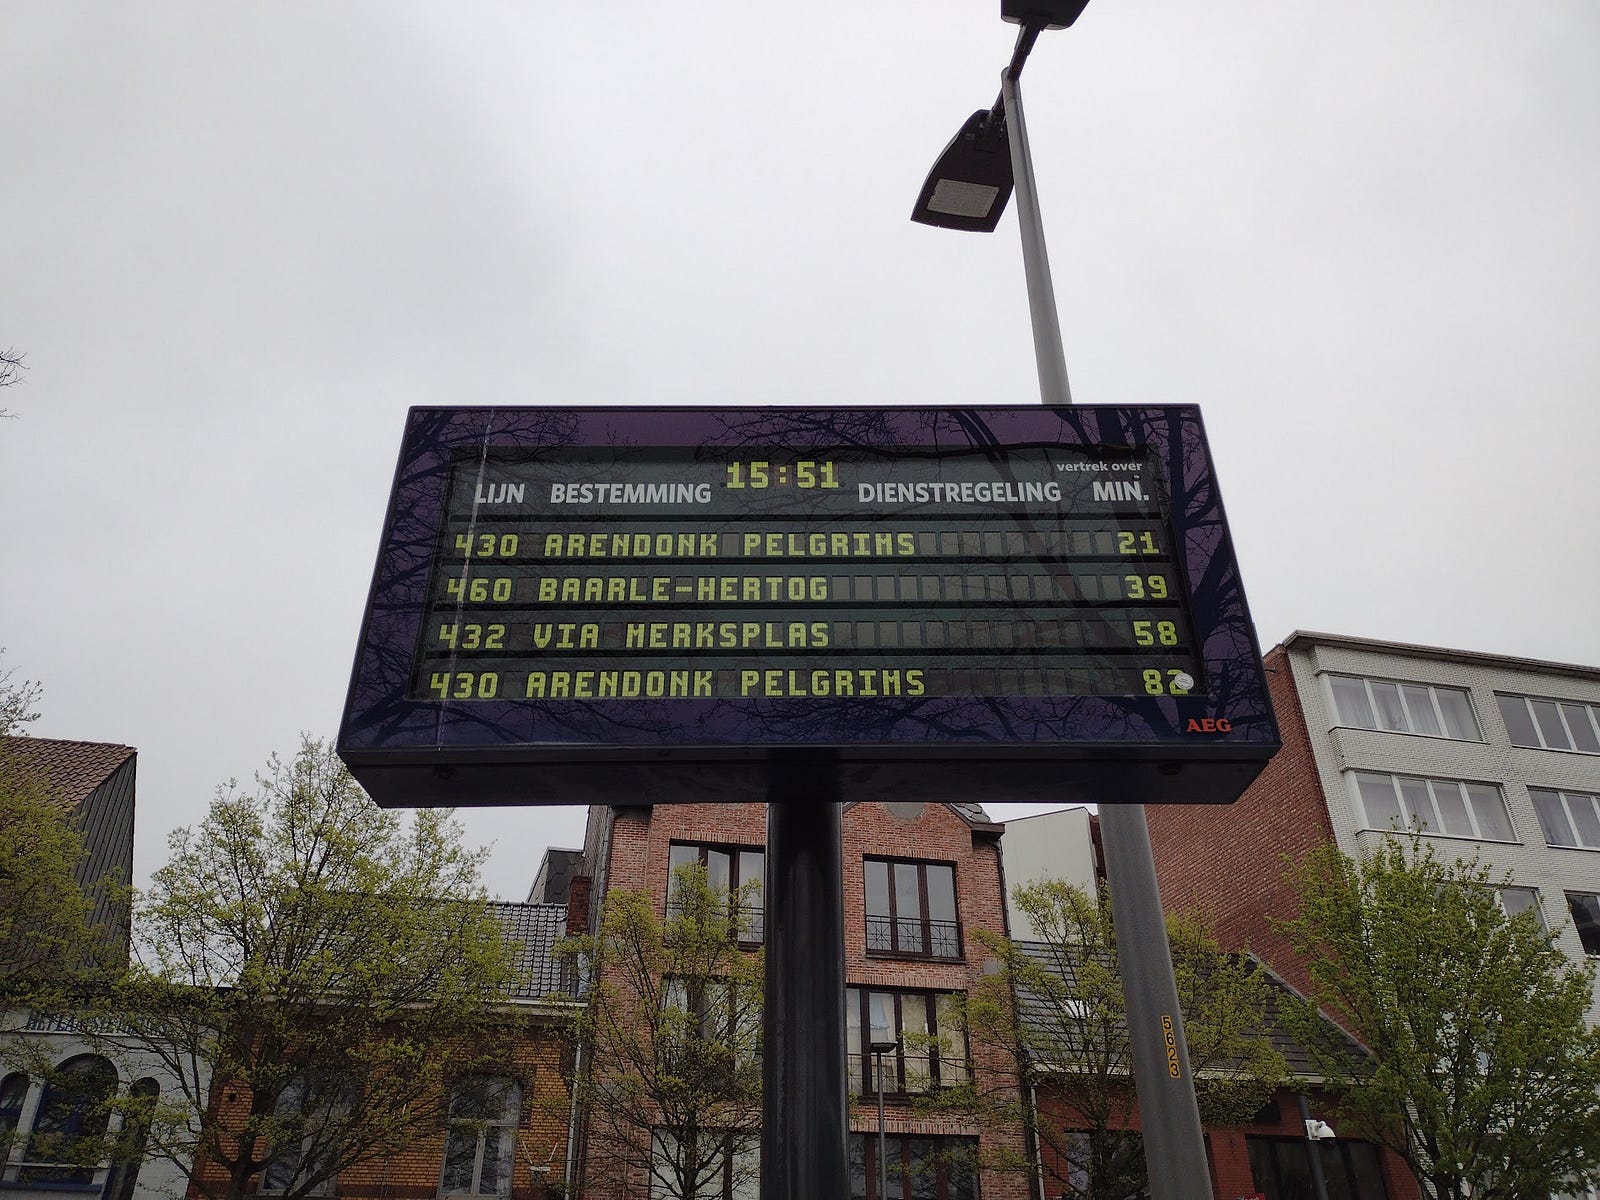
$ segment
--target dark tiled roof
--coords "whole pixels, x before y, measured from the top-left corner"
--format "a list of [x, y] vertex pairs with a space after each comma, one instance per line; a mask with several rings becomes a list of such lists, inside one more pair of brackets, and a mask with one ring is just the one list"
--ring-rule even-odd
[[546, 852], [527, 899], [527, 903], [550, 903], [563, 904], [567, 902], [572, 876], [577, 873], [583, 857], [583, 850], [551, 847]]
[[978, 802], [950, 802], [949, 806], [970, 822], [977, 824], [993, 824], [992, 819]]
[[[943, 802], [951, 809], [969, 823], [977, 825], [992, 826], [997, 830], [1003, 827], [996, 824], [979, 803], [975, 802]], [[846, 809], [853, 807], [859, 802], [850, 802], [845, 805]]]
[[[1266, 1032], [1275, 1049], [1283, 1056], [1290, 1074], [1302, 1080], [1315, 1077], [1305, 1048], [1289, 1035], [1278, 1018], [1279, 1005], [1291, 1000], [1296, 994], [1277, 974], [1259, 960], [1247, 956], [1247, 961], [1263, 973], [1270, 986], [1266, 1010]], [[1017, 946], [1045, 970], [1070, 980], [1079, 960], [1066, 948], [1048, 943], [1018, 941]], [[1031, 1020], [1045, 1022], [1052, 1020], [1049, 1003], [1019, 991], [1018, 998], [1019, 1017], [1025, 1023]], [[1328, 1027], [1340, 1036], [1352, 1058], [1365, 1056], [1362, 1047], [1330, 1022]]]
[[28, 737], [0, 737], [0, 770], [11, 769], [41, 775], [55, 799], [67, 810], [74, 809], [114, 772], [137, 752], [134, 748], [116, 744]]
[[515, 968], [522, 982], [510, 994], [516, 1000], [539, 1000], [571, 989], [563, 985], [561, 965], [553, 955], [554, 944], [565, 935], [566, 905], [496, 902], [489, 905], [490, 911], [503, 926], [516, 947]]

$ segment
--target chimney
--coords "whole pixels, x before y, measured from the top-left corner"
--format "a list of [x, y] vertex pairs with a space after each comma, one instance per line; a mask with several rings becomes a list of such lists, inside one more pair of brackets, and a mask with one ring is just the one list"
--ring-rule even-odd
[[592, 880], [588, 876], [574, 875], [570, 881], [567, 905], [566, 936], [581, 936], [588, 932], [590, 899]]

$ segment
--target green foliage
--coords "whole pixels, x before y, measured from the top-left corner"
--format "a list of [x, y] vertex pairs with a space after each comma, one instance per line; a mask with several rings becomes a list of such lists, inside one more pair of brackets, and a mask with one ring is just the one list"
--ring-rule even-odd
[[[42, 687], [37, 681], [25, 680], [14, 682], [16, 667], [0, 671], [0, 737], [16, 736], [26, 733], [25, 727], [38, 718], [39, 714], [35, 707], [42, 693]], [[5, 648], [0, 646], [0, 659], [4, 656]]]
[[[667, 915], [661, 918], [648, 891], [618, 890], [607, 897], [598, 934], [568, 939], [557, 951], [583, 965], [591, 980], [587, 1007], [574, 1032], [579, 1046], [572, 1085], [589, 1118], [588, 1162], [601, 1178], [619, 1178], [624, 1172], [649, 1171], [655, 1191], [688, 1200], [721, 1196], [723, 1156], [710, 1147], [744, 1144], [760, 1130], [762, 1073], [760, 1054], [763, 955], [739, 947], [754, 889], [731, 894], [710, 886], [704, 866], [687, 866], [674, 872]], [[753, 1157], [734, 1155], [736, 1181], [754, 1167]], [[666, 1142], [654, 1134], [659, 1129], [676, 1131]]]
[[220, 788], [202, 824], [169, 835], [169, 857], [135, 907], [136, 965], [109, 1001], [109, 1014], [144, 1054], [158, 1057], [179, 1085], [149, 1113], [150, 1149], [180, 1165], [204, 1159], [226, 1176], [223, 1181], [197, 1170], [195, 1182], [212, 1197], [242, 1197], [274, 1154], [293, 1146], [304, 1153], [290, 1196], [316, 1191], [342, 1169], [390, 1155], [442, 1120], [448, 1077], [483, 1067], [508, 1037], [509, 1018], [495, 1008], [511, 978], [511, 951], [489, 910], [477, 877], [482, 854], [462, 848], [460, 827], [449, 811], [421, 810], [409, 822], [373, 806], [327, 745], [305, 738], [291, 763], [271, 757], [253, 789]]
[[[1507, 919], [1497, 901], [1489, 871], [1476, 862], [1441, 861], [1432, 847], [1416, 839], [1386, 839], [1366, 858], [1355, 862], [1331, 845], [1309, 855], [1292, 873], [1303, 902], [1299, 915], [1280, 927], [1310, 966], [1310, 1005], [1283, 1016], [1341, 1100], [1344, 1129], [1387, 1146], [1408, 1161], [1428, 1196], [1441, 1200], [1507, 1200], [1578, 1190], [1577, 1181], [1600, 1179], [1600, 1033], [1587, 1028], [1586, 1014], [1593, 999], [1593, 966], [1579, 968], [1564, 957], [1530, 911]], [[1371, 1049], [1371, 1058], [1353, 1054], [1315, 1013], [1318, 1005]]]
[[[60, 989], [92, 964], [98, 944], [90, 929], [92, 902], [79, 885], [75, 874], [86, 853], [83, 841], [43, 781], [0, 741], [0, 1003], [17, 1007], [48, 1006], [58, 1000]], [[16, 669], [0, 670], [0, 739], [18, 737], [35, 718], [40, 686], [34, 681], [13, 682]]]
[[[1069, 1184], [1061, 1194], [1095, 1200], [1126, 1200], [1147, 1190], [1145, 1163], [1136, 1141], [1123, 1132], [1137, 1108], [1132, 1076], [1132, 1058], [1109, 903], [1061, 881], [1047, 880], [1015, 889], [1014, 900], [1038, 933], [1038, 943], [1020, 943], [980, 930], [975, 935], [1000, 966], [967, 993], [964, 1015], [976, 1060], [994, 1063], [989, 1073], [975, 1070], [971, 1085], [953, 1089], [929, 1101], [998, 1122], [1028, 1122], [1042, 1145], [1088, 1180], [1084, 1191]], [[1208, 1123], [1231, 1124], [1247, 1119], [1285, 1079], [1285, 1064], [1263, 1033], [1270, 992], [1267, 980], [1248, 963], [1223, 954], [1205, 927], [1194, 918], [1171, 918], [1168, 934], [1202, 1118]], [[1018, 1078], [1043, 1101], [1036, 1111], [1008, 1081]], [[1031, 1163], [996, 1161], [990, 1165], [1031, 1171]]]
[[90, 929], [91, 902], [74, 875], [85, 854], [83, 841], [41, 783], [0, 749], [0, 1002], [14, 1006], [31, 1006], [45, 1002], [88, 958], [93, 941]]

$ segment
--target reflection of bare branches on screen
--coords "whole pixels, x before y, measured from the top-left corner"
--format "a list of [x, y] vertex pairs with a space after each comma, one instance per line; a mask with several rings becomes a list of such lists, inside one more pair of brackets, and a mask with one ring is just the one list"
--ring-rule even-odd
[[[734, 755], [769, 746], [918, 748], [1179, 742], [1193, 714], [1222, 715], [1270, 740], [1271, 723], [1244, 601], [1201, 428], [1191, 408], [998, 409], [416, 409], [410, 419], [352, 689], [345, 736], [369, 747], [603, 749]], [[483, 519], [498, 534], [519, 528], [535, 549], [499, 566], [510, 604], [467, 611], [460, 583], [480, 578], [465, 558], [440, 555], [463, 529], [476, 529], [484, 481], [528, 484], [532, 499]], [[640, 622], [831, 621], [830, 641], [744, 646], [716, 663], [623, 636]], [[585, 699], [543, 695], [545, 677], [610, 668], [720, 670], [715, 693]], [[669, 552], [647, 570], [647, 551], [605, 562], [546, 548], [545, 538], [619, 529], [619, 520], [636, 536], [683, 529], [719, 539], [703, 565]], [[812, 564], [738, 534], [864, 537], [887, 528], [908, 539], [909, 557], [820, 553]], [[670, 603], [608, 603], [533, 591], [535, 586], [653, 577], [672, 576]], [[443, 645], [439, 621], [484, 619], [505, 611], [525, 641], [478, 659]], [[557, 487], [596, 484], [595, 490], [690, 479], [706, 491], [692, 503], [570, 500]], [[719, 575], [822, 579], [824, 592], [712, 599], [690, 584]], [[832, 677], [862, 678], [915, 669], [927, 673], [926, 694], [839, 695]], [[527, 629], [540, 620], [604, 623], [606, 641], [558, 651]], [[443, 679], [481, 663], [501, 681], [479, 699], [446, 699]], [[924, 503], [910, 485], [966, 486], [1002, 488], [982, 501]], [[774, 692], [732, 681], [736, 670], [792, 672]], [[813, 457], [838, 475], [825, 489], [798, 480]], [[1151, 538], [1148, 560], [1118, 558], [1116, 539]], [[1165, 679], [1191, 670], [1204, 678], [1193, 697]], [[771, 473], [773, 485], [748, 483], [750, 466]], [[1049, 483], [1050, 504], [1036, 504], [1037, 489]], [[1159, 644], [1147, 631], [1164, 622]]]

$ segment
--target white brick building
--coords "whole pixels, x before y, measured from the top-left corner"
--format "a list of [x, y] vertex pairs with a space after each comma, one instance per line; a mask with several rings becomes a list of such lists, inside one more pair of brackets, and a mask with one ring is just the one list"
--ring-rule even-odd
[[[1558, 943], [1575, 961], [1600, 954], [1600, 669], [1299, 631], [1283, 644], [1334, 839], [1343, 851], [1354, 855], [1391, 827], [1419, 827], [1444, 856], [1481, 859], [1495, 878], [1510, 874], [1502, 898], [1509, 911], [1536, 905], [1548, 926], [1559, 929]], [[1600, 1021], [1600, 1004], [1590, 1018]]]

